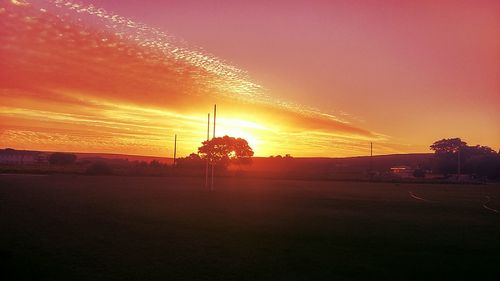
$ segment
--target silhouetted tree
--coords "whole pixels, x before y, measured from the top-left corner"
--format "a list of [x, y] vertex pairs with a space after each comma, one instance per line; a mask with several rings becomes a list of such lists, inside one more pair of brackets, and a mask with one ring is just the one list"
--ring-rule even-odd
[[176, 163], [177, 167], [182, 168], [200, 168], [205, 167], [206, 163], [199, 155], [195, 153], [192, 153], [188, 156], [183, 158], [177, 158]]
[[190, 155], [182, 159], [185, 159], [193, 161], [197, 161], [202, 160], [200, 156], [199, 155], [195, 153], [191, 153]]
[[477, 145], [475, 146], [466, 146], [463, 152], [463, 153], [465, 157], [472, 156], [476, 155], [475, 156], [479, 155], [484, 156], [491, 155], [495, 155], [496, 153], [494, 150], [487, 146], [483, 146]]
[[167, 166], [161, 163], [157, 160], [153, 160], [149, 163], [149, 167], [152, 168], [164, 168]]
[[269, 156], [269, 158], [274, 159], [293, 159], [293, 158], [290, 154], [286, 154], [285, 156], [278, 155], [274, 156], [273, 155]]
[[227, 136], [222, 137], [218, 137], [208, 141], [204, 141], [202, 146], [197, 149], [202, 159], [207, 159], [211, 162], [226, 167], [229, 163], [242, 164], [249, 164], [254, 153], [248, 143], [245, 139], [231, 137]]
[[[447, 175], [458, 172], [458, 153], [461, 153], [467, 146], [466, 142], [464, 142], [459, 138], [452, 138], [450, 139], [444, 139], [434, 142], [430, 147], [435, 153], [435, 166], [434, 170]], [[461, 165], [463, 165], [463, 161], [461, 161]]]
[[77, 159], [76, 155], [68, 153], [67, 153], [55, 152], [57, 153], [52, 153], [49, 158], [49, 163], [53, 165], [66, 165], [73, 164], [76, 160]]
[[473, 174], [480, 177], [484, 178], [488, 178], [492, 179], [497, 177], [500, 169], [500, 157], [494, 150], [489, 147], [476, 145], [467, 147], [464, 152], [464, 170], [466, 173]]

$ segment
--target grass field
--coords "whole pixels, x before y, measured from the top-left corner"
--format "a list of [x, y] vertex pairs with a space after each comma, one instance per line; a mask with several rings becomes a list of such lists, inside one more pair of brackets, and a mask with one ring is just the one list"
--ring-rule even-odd
[[360, 280], [383, 278], [391, 280], [426, 279], [498, 279], [500, 264], [500, 214], [482, 207], [488, 195], [487, 207], [500, 210], [500, 185], [429, 185], [347, 182], [266, 180], [252, 179], [216, 179], [216, 192], [203, 191], [203, 179], [183, 178], [166, 178], [0, 175], [0, 267], [5, 280]]

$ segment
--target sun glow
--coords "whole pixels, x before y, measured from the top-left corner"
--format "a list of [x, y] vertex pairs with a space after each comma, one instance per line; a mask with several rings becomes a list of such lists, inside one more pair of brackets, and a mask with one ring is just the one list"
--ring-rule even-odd
[[277, 129], [272, 129], [261, 123], [253, 121], [239, 119], [221, 118], [217, 118], [218, 126], [216, 130], [217, 136], [222, 136], [227, 135], [233, 137], [241, 138], [245, 139], [253, 150], [256, 155], [265, 155], [270, 152], [265, 148], [264, 139], [268, 136]]

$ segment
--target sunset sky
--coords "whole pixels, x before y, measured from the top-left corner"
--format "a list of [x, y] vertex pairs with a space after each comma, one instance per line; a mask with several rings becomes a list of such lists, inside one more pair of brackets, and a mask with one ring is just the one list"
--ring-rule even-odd
[[488, 145], [498, 152], [500, 145], [500, 1], [193, 1], [85, 0], [80, 2], [51, 0], [20, 1], [2, 0], [0, 6], [0, 148], [115, 153], [172, 157], [174, 134], [178, 135], [178, 154], [183, 156], [195, 151], [206, 136], [206, 119], [214, 104], [218, 106], [218, 137], [226, 134], [247, 139], [258, 156], [277, 155], [341, 157], [368, 154], [370, 141], [374, 143], [374, 154], [429, 152], [429, 145], [437, 139], [459, 136], [470, 144]]

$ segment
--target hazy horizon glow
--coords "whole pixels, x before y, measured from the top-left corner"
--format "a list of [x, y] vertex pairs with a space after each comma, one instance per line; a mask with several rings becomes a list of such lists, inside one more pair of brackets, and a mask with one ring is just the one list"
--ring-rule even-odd
[[[305, 90], [312, 102], [308, 102], [291, 92], [288, 98], [297, 102], [285, 102], [286, 95], [274, 94], [279, 83], [253, 81], [254, 71], [250, 74], [202, 49], [194, 47], [160, 30], [94, 6], [67, 1], [45, 1], [3, 1], [0, 7], [0, 40], [1, 62], [0, 147], [28, 149], [135, 154], [155, 156], [171, 156], [174, 134], [178, 135], [180, 156], [194, 152], [206, 136], [206, 118], [215, 102], [218, 106], [217, 136], [230, 135], [247, 139], [258, 156], [264, 156], [289, 153], [295, 156], [345, 156], [366, 155], [371, 141], [376, 142], [376, 154], [424, 152], [432, 141], [455, 132], [469, 142], [479, 141], [497, 150], [500, 145], [500, 134], [493, 121], [499, 117], [498, 111], [491, 110], [499, 105], [498, 77], [486, 81], [492, 83], [484, 92], [487, 106], [477, 105], [470, 120], [492, 120], [484, 124], [462, 123], [462, 131], [443, 129], [447, 124], [430, 124], [428, 114], [412, 117], [423, 122], [419, 128], [412, 128], [416, 140], [406, 138], [399, 126], [388, 119], [386, 123], [360, 121], [343, 110], [333, 114], [321, 107], [322, 101], [330, 102], [325, 94], [314, 95], [313, 89]], [[374, 104], [385, 99], [388, 108], [379, 110], [379, 114], [384, 115], [386, 110], [393, 112], [399, 106], [400, 115], [391, 118], [407, 119], [405, 112], [410, 113], [423, 104], [408, 105], [403, 93], [398, 101], [391, 96], [372, 99]], [[452, 104], [450, 109], [443, 108], [440, 116], [430, 116], [447, 121], [455, 116], [456, 105]], [[367, 50], [350, 59], [352, 63], [380, 55]], [[498, 72], [498, 64], [493, 63], [480, 68], [487, 77]], [[393, 82], [395, 87], [413, 75], [402, 70]], [[352, 100], [353, 108], [365, 106], [364, 102]], [[365, 116], [356, 115], [363, 119], [372, 116], [377, 112], [367, 111]], [[305, 66], [304, 81], [311, 80]], [[491, 132], [481, 132], [483, 127], [491, 127]], [[436, 103], [445, 101], [437, 93]], [[439, 87], [430, 86], [429, 91], [438, 91]], [[498, 37], [490, 42], [498, 47]], [[382, 71], [390, 65], [379, 65]], [[382, 88], [392, 87], [381, 82]], [[321, 72], [315, 71], [321, 81]], [[332, 80], [342, 79], [340, 74]], [[349, 89], [354, 93], [362, 89]], [[284, 87], [277, 91], [282, 92], [288, 88]], [[311, 55], [305, 54], [299, 61]], [[355, 99], [364, 95], [352, 95]], [[339, 94], [338, 100], [346, 98]]]

